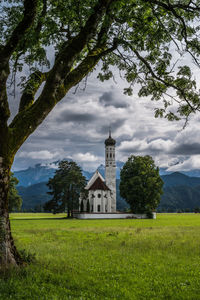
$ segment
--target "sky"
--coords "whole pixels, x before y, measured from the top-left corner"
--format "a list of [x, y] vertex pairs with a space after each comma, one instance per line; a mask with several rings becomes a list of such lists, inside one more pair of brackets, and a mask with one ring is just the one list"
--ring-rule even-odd
[[[127, 87], [127, 83], [119, 77], [116, 71], [115, 82], [112, 80], [101, 82], [97, 79], [98, 70], [97, 70], [88, 78], [86, 88], [84, 83], [80, 84], [78, 89], [73, 88], [54, 109], [32, 135], [26, 141], [16, 155], [13, 167], [14, 171], [25, 169], [38, 163], [47, 164], [66, 158], [70, 158], [76, 161], [84, 170], [93, 171], [101, 164], [104, 164], [104, 141], [108, 136], [109, 126], [111, 126], [112, 136], [116, 141], [116, 160], [125, 162], [130, 155], [151, 155], [155, 161], [156, 165], [165, 168], [169, 171], [186, 171], [200, 168], [200, 133], [199, 126], [200, 114], [192, 115], [186, 128], [183, 130], [183, 122], [170, 122], [165, 119], [154, 118], [154, 111], [160, 104], [147, 98], [139, 98], [137, 94], [137, 86], [132, 96], [123, 95], [123, 89]], [[17, 89], [15, 100], [10, 96], [10, 106], [13, 113], [17, 110], [20, 93]]]

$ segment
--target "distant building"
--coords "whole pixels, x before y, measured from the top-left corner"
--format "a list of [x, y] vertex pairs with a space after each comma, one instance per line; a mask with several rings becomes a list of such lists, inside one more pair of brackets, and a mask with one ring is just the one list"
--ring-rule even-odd
[[105, 213], [116, 213], [116, 174], [115, 151], [115, 146], [116, 142], [111, 136], [111, 131], [109, 131], [109, 137], [105, 141], [105, 180], [98, 170], [97, 170], [89, 181], [86, 187], [88, 191], [88, 199], [82, 199], [80, 196], [80, 209], [82, 208], [84, 212]]

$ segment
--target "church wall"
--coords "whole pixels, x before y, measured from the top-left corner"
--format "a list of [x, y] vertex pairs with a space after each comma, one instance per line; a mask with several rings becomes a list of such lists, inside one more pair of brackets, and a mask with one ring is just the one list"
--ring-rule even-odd
[[[80, 219], [148, 219], [148, 217], [146, 214], [142, 214], [124, 213], [77, 213], [79, 214], [74, 214], [74, 217]], [[156, 219], [156, 212], [153, 212], [153, 219]]]
[[111, 212], [111, 200], [110, 191], [98, 190], [92, 191], [94, 190], [90, 190], [89, 192], [89, 196], [90, 206], [91, 212], [97, 213], [100, 212], [102, 213]]

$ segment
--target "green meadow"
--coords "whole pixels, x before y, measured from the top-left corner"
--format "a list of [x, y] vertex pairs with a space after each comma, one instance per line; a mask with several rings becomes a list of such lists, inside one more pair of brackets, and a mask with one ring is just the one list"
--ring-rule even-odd
[[65, 215], [39, 214], [27, 214], [11, 214], [11, 222], [12, 230], [18, 249], [23, 250], [26, 257], [33, 256], [36, 261], [24, 267], [0, 274], [0, 299], [40, 299], [54, 300], [71, 299], [163, 299], [200, 299], [200, 214], [158, 214], [156, 220], [73, 220], [63, 219]]

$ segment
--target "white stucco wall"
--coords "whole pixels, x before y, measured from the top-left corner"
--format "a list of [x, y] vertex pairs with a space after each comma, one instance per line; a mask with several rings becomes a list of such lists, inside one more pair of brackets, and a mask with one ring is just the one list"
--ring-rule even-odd
[[[111, 212], [111, 199], [110, 192], [109, 190], [103, 191], [105, 190], [90, 190], [89, 193], [89, 198], [91, 211], [93, 206], [93, 211], [91, 212], [98, 213], [98, 205], [100, 205], [100, 213], [105, 213], [107, 209], [107, 212]], [[101, 195], [100, 197], [97, 195]]]
[[[147, 215], [145, 214], [141, 214], [123, 213], [77, 213], [79, 214], [74, 214], [74, 217], [80, 219], [132, 219], [130, 218], [137, 219], [147, 219]], [[153, 212], [153, 219], [156, 219], [156, 212]]]
[[115, 146], [106, 146], [105, 149], [105, 175], [106, 185], [111, 189], [112, 193], [111, 210], [112, 212], [116, 212], [116, 172], [115, 153]]

